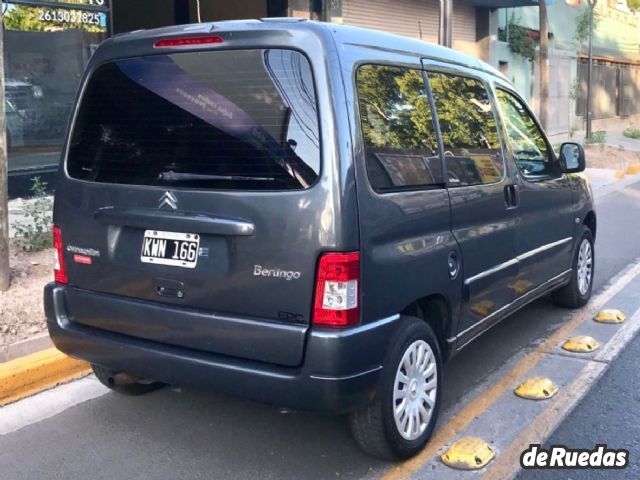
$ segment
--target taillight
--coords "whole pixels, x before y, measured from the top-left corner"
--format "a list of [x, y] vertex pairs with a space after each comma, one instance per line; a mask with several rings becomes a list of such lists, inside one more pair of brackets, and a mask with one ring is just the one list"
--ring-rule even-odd
[[359, 293], [360, 257], [359, 252], [340, 253], [330, 252], [322, 255], [319, 260], [317, 271], [313, 317], [313, 324], [330, 327], [341, 327], [353, 325], [359, 323], [360, 310], [359, 303]]
[[217, 44], [224, 43], [222, 37], [216, 36], [199, 36], [197, 37], [182, 37], [159, 40], [154, 43], [154, 48], [180, 47], [185, 46], [193, 46], [209, 44]]
[[68, 284], [68, 278], [63, 255], [64, 248], [63, 247], [62, 233], [60, 228], [54, 225], [52, 230], [53, 236], [53, 243], [55, 259], [54, 260], [54, 278], [56, 283], [61, 284]]

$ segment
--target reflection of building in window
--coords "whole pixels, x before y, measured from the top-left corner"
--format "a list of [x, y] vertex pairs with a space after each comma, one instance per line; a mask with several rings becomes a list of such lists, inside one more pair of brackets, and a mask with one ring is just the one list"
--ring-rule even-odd
[[3, 8], [6, 99], [9, 163], [9, 169], [13, 171], [27, 169], [56, 168], [59, 158], [59, 154], [78, 84], [90, 55], [107, 36], [107, 12], [83, 10], [79, 4], [77, 8], [27, 5], [5, 2]]

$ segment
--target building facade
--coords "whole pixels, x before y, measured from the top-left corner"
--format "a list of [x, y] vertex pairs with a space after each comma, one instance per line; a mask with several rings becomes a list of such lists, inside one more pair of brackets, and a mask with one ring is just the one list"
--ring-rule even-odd
[[75, 2], [45, 1], [20, 1], [2, 2], [4, 33], [5, 99], [10, 186], [11, 190], [23, 189], [24, 172], [49, 172], [55, 169], [79, 79], [90, 56], [102, 41], [109, 35], [110, 13], [107, 0], [76, 0]]
[[[628, 9], [626, 2], [606, 1], [597, 1], [595, 12], [596, 19], [593, 40], [593, 53], [594, 57], [592, 118], [605, 124], [606, 120], [632, 119], [640, 113], [640, 30], [639, 17]], [[570, 133], [583, 128], [585, 119], [587, 78], [588, 38], [580, 35], [580, 28], [588, 18], [588, 8], [585, 0], [555, 0], [548, 7], [549, 39], [549, 116], [547, 129], [550, 134]], [[510, 25], [524, 28], [534, 39], [539, 36], [538, 7], [500, 8], [492, 13], [491, 22], [492, 39], [490, 43], [489, 62], [503, 71], [526, 96], [535, 109], [539, 109], [539, 64], [512, 51], [509, 36]]]
[[[378, 29], [437, 43], [441, 5], [440, 0], [236, 0], [232, 2], [216, 0], [13, 0], [2, 3], [5, 41], [4, 53], [5, 61], [6, 103], [9, 145], [9, 189], [11, 197], [27, 193], [33, 176], [39, 175], [51, 184], [54, 178], [66, 127], [81, 74], [90, 56], [100, 43], [110, 35], [140, 29], [170, 25], [235, 19], [291, 16]], [[499, 7], [532, 4], [532, 0], [454, 0], [453, 10], [452, 47], [487, 61], [491, 60], [491, 31]]]

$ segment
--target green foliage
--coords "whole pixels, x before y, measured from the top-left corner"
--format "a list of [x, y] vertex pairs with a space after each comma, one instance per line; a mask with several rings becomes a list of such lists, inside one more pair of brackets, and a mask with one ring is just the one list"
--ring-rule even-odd
[[571, 85], [569, 91], [569, 97], [572, 101], [576, 101], [579, 97], [581, 88], [581, 86], [578, 80], [575, 80]]
[[[420, 71], [400, 68], [368, 65], [360, 68], [357, 77], [359, 102], [363, 124], [363, 135], [368, 146], [406, 150], [429, 150], [436, 153], [438, 148], [429, 103]], [[457, 148], [484, 149], [500, 148], [493, 114], [486, 90], [482, 84], [472, 79], [433, 73], [429, 75], [445, 147], [453, 145]]]
[[633, 126], [628, 126], [623, 132], [623, 136], [633, 139], [640, 139], [640, 129], [632, 127]]
[[53, 204], [51, 199], [47, 194], [47, 183], [43, 181], [38, 177], [34, 177], [31, 189], [33, 197], [25, 202], [24, 211], [24, 220], [15, 222], [13, 225], [16, 233], [14, 243], [16, 246], [24, 251], [40, 251], [51, 247], [52, 243], [51, 237], [52, 217], [52, 212]]
[[453, 146], [460, 148], [479, 149], [477, 148], [492, 149], [499, 148], [500, 144], [494, 117], [485, 87], [478, 81], [465, 77], [451, 76], [433, 73], [429, 75], [430, 82], [442, 135], [444, 147]]
[[606, 143], [607, 136], [607, 132], [605, 131], [594, 131], [596, 132], [592, 132], [592, 137], [589, 139], [585, 138], [584, 144], [602, 144]]
[[537, 42], [532, 38], [528, 29], [519, 25], [520, 19], [516, 17], [514, 13], [511, 14], [506, 30], [499, 30], [499, 40], [508, 42], [509, 48], [511, 52], [521, 56], [526, 59], [533, 61], [536, 56], [536, 52]]
[[358, 71], [357, 81], [361, 112], [363, 120], [363, 131], [368, 145], [387, 148], [406, 149], [436, 148], [432, 125], [431, 114], [421, 74], [417, 71], [400, 69], [391, 67], [365, 66]]
[[640, 11], [640, 0], [627, 0], [627, 4], [629, 8], [630, 9], [635, 12], [636, 12]]
[[[576, 25], [574, 34], [573, 38], [578, 42], [581, 43], [588, 40], [589, 34], [589, 29], [590, 19], [592, 12], [592, 8], [587, 5], [582, 8], [582, 9], [576, 21]], [[593, 30], [595, 34], [598, 26], [599, 21], [599, 17], [594, 12], [593, 23]]]

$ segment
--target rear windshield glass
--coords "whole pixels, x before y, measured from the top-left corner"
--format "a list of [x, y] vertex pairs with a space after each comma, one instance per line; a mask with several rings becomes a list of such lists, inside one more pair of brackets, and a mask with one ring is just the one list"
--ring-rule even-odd
[[311, 186], [317, 179], [320, 168], [320, 144], [317, 106], [311, 69], [307, 58], [299, 52], [282, 49], [181, 53], [118, 60], [99, 67], [89, 81], [76, 119], [68, 153], [67, 170], [71, 177], [83, 180], [110, 183], [215, 189], [302, 189]]

